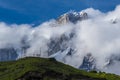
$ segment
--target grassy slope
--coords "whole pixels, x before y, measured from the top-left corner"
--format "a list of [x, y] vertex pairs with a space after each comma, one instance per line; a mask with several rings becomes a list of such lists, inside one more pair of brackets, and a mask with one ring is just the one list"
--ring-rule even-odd
[[[99, 78], [101, 80], [120, 80], [120, 76], [114, 75], [114, 74], [98, 73], [88, 72], [81, 70], [76, 69], [72, 67], [56, 61], [53, 59], [36, 58], [24, 58], [16, 61], [3, 62], [0, 62], [0, 80], [15, 80], [19, 78], [25, 74], [26, 73], [30, 71], [34, 71], [32, 72], [36, 71], [40, 73], [40, 74], [44, 74], [45, 72], [50, 71], [54, 73], [56, 73], [56, 75], [54, 74], [55, 75], [54, 78], [58, 78], [57, 77], [58, 72], [60, 75], [61, 73], [63, 78], [66, 77], [74, 77], [70, 79], [72, 80], [78, 80], [77, 78], [75, 79], [75, 77], [77, 77], [80, 78], [77, 76], [87, 77], [94, 78]], [[53, 80], [52, 77], [48, 76], [50, 78], [47, 79], [47, 78], [43, 80], [50, 80], [50, 79]], [[63, 79], [58, 79], [61, 80], [65, 80]], [[49, 75], [51, 73], [47, 74]], [[93, 80], [92, 78], [91, 80]], [[99, 79], [95, 79], [97, 80]], [[105, 79], [102, 79], [103, 78]]]

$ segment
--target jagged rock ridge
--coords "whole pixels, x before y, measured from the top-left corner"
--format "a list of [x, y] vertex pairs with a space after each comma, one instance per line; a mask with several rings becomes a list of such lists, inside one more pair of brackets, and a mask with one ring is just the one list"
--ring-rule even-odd
[[76, 23], [79, 21], [84, 20], [88, 18], [88, 16], [86, 12], [79, 12], [81, 13], [77, 12], [71, 11], [67, 13], [65, 14], [64, 14], [57, 19], [58, 23], [61, 24], [65, 24], [69, 22]]

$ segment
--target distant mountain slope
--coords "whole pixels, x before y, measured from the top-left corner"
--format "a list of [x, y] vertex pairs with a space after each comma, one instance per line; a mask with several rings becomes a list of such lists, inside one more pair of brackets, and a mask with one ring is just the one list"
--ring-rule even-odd
[[30, 57], [32, 58], [24, 58], [16, 61], [2, 62], [0, 64], [0, 80], [120, 80], [120, 76], [117, 76], [113, 74], [108, 74], [100, 72], [101, 73], [96, 73], [95, 71], [91, 72], [88, 72], [76, 69], [72, 67], [56, 61], [55, 59], [51, 58], [47, 59], [43, 58], [34, 58]]

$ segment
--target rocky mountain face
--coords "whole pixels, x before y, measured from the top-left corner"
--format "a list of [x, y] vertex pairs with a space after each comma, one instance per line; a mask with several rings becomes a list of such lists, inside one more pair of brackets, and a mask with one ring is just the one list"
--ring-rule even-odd
[[[65, 57], [69, 56], [69, 57], [71, 56], [72, 58], [72, 54], [73, 56], [76, 50], [73, 48], [73, 46], [70, 42], [75, 35], [74, 31], [72, 32], [71, 32], [70, 36], [63, 35], [63, 36], [58, 39], [51, 40], [51, 44], [50, 42], [49, 47], [50, 45], [49, 49], [48, 54], [49, 52], [50, 57], [56, 57], [56, 55], [58, 55], [57, 58], [55, 59], [57, 59], [65, 63], [66, 63]], [[61, 16], [57, 19], [57, 22], [60, 24], [66, 24], [70, 22], [74, 24], [75, 24], [79, 21], [82, 21], [88, 19], [88, 14], [85, 12], [79, 12], [81, 13], [75, 12], [73, 11], [72, 13], [71, 11]], [[79, 68], [82, 69], [89, 71], [91, 70], [95, 70], [96, 68], [95, 60], [89, 52], [86, 56], [84, 56], [83, 62], [80, 66]], [[58, 57], [60, 57], [59, 54], [64, 55], [59, 59]]]
[[0, 61], [5, 61], [12, 60], [16, 60], [17, 56], [18, 56], [16, 50], [13, 48], [2, 48], [4, 49], [0, 49]]
[[83, 62], [81, 66], [78, 68], [83, 69], [88, 71], [92, 70], [96, 70], [96, 67], [95, 60], [89, 52], [85, 57], [84, 56]]

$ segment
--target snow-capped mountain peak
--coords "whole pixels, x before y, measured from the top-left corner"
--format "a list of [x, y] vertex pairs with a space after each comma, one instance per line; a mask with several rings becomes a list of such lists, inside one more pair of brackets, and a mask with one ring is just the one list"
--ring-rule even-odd
[[74, 23], [74, 24], [78, 22], [79, 21], [84, 20], [88, 18], [88, 16], [86, 12], [79, 12], [72, 11], [68, 12], [60, 16], [57, 20], [59, 24], [65, 24], [69, 22]]

